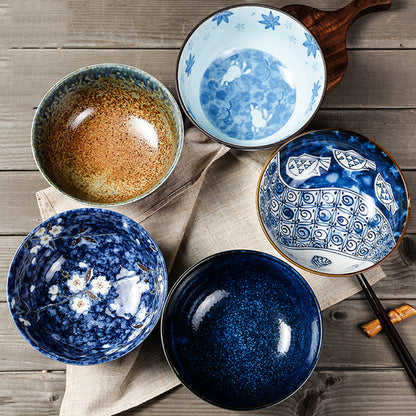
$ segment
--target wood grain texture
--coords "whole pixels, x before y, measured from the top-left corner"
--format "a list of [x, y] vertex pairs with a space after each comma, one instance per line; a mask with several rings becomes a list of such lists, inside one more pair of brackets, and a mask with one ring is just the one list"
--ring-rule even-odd
[[[362, 332], [359, 325], [374, 319], [374, 315], [366, 300], [362, 299], [354, 299], [346, 300], [323, 311], [324, 333], [323, 346], [320, 359], [318, 363], [318, 368], [387, 368], [400, 368], [400, 364], [383, 333], [372, 339], [368, 339]], [[45, 369], [50, 370], [65, 370], [65, 365], [44, 356], [28, 344], [23, 338], [14, 325], [6, 303], [0, 303], [0, 350], [0, 371], [10, 371], [29, 370], [33, 371]], [[416, 318], [411, 318], [405, 322], [397, 325], [399, 331], [411, 351], [416, 351]], [[400, 299], [400, 304], [395, 300], [384, 300], [383, 303], [386, 308], [391, 309], [403, 303], [416, 304], [415, 298], [411, 299]]]
[[[367, 371], [326, 370], [315, 371], [300, 391], [290, 398], [275, 407], [256, 411], [255, 415], [294, 416], [377, 416], [414, 416], [416, 400], [413, 390], [406, 381], [406, 377], [403, 371], [394, 369], [393, 370]], [[65, 373], [57, 371], [45, 373], [0, 373], [0, 384], [3, 388], [0, 394], [0, 416], [53, 416], [58, 415], [65, 384]], [[205, 403], [183, 387], [179, 387], [142, 406], [122, 413], [120, 416], [149, 416], [222, 415], [247, 415], [247, 413], [226, 411]], [[390, 405], [392, 397], [400, 397], [393, 412]], [[365, 408], [363, 412], [362, 397], [365, 397]]]
[[[0, 235], [25, 235], [40, 222], [40, 216], [36, 201], [35, 192], [49, 186], [38, 171], [0, 171], [0, 193], [2, 197], [0, 200], [0, 210], [3, 214], [0, 218]], [[416, 171], [403, 171], [410, 190], [416, 188]], [[408, 233], [416, 233], [416, 217], [411, 216], [408, 228]], [[412, 204], [416, 206], [416, 194], [412, 193], [411, 198]], [[19, 216], [16, 215], [17, 206], [19, 210]]]
[[[399, 164], [404, 168], [414, 167], [413, 152], [416, 146], [413, 139], [416, 122], [416, 85], [408, 81], [414, 77], [413, 69], [416, 65], [416, 50], [408, 51], [389, 51], [388, 55], [380, 51], [360, 51], [350, 52], [349, 68], [341, 84], [325, 98], [322, 108], [311, 125], [321, 128], [348, 128], [367, 135], [376, 140], [396, 157]], [[176, 95], [174, 81], [177, 50], [43, 50], [9, 50], [0, 57], [0, 94], [2, 98], [0, 109], [0, 169], [7, 170], [36, 169], [30, 146], [31, 123], [37, 107], [43, 96], [54, 83], [71, 71], [90, 64], [106, 62], [116, 62], [136, 66], [154, 75], [161, 81]], [[359, 113], [367, 109], [381, 109], [377, 112]], [[400, 146], [391, 146], [398, 141], [402, 142]]]
[[[408, 416], [414, 416], [414, 408], [416, 408], [416, 396], [411, 385], [408, 385], [404, 371], [396, 370], [390, 370], [374, 372], [367, 371], [352, 372], [351, 371], [315, 371], [302, 389], [290, 398], [274, 407], [256, 411], [254, 415], [295, 416], [360, 416], [364, 415], [373, 416], [389, 416], [393, 415]], [[247, 415], [243, 412], [232, 412], [213, 407], [194, 397], [184, 387], [180, 387], [158, 399], [138, 408], [123, 413], [119, 416], [158, 415], [215, 415]], [[395, 407], [393, 411], [390, 403], [393, 397], [400, 397], [400, 400], [395, 401]]]
[[0, 211], [2, 214], [0, 217], [0, 235], [25, 235], [33, 228], [41, 222], [41, 219], [35, 196], [37, 190], [43, 189], [48, 185], [39, 172], [12, 172], [0, 172], [0, 195], [3, 195], [0, 199]]
[[6, 303], [0, 303], [0, 315], [2, 318], [0, 321], [0, 372], [15, 371], [40, 371], [45, 369], [50, 370], [65, 370], [65, 364], [50, 359], [39, 352], [26, 342], [15, 326], [10, 314]]
[[[362, 134], [374, 140], [382, 147], [390, 153], [402, 169], [411, 169], [415, 168], [414, 156], [416, 149], [415, 133], [416, 129], [416, 110], [412, 109], [393, 110], [389, 109], [384, 110], [328, 109], [321, 109], [315, 118], [305, 130], [331, 128], [351, 130]], [[0, 170], [36, 170], [36, 166], [32, 155], [30, 138], [31, 118], [24, 120], [20, 119], [0, 121], [0, 144]]]
[[[208, 15], [222, 8], [239, 3], [252, 3], [257, 1], [251, 0], [229, 1], [213, 0], [208, 2], [201, 0], [184, 0], [176, 1], [173, 6], [169, 0], [158, 0], [156, 8], [152, 1], [116, 1], [96, 0], [88, 2], [81, 0], [1, 0], [0, 4], [0, 41], [8, 47], [55, 48], [178, 48], [191, 29]], [[348, 47], [353, 48], [386, 48], [415, 47], [416, 30], [413, 19], [416, 12], [416, 4], [411, 0], [394, 0], [391, 9], [385, 14], [375, 14], [364, 17], [352, 28], [348, 35]], [[307, 0], [302, 2], [286, 0], [273, 0], [266, 3], [280, 8], [285, 5], [302, 3], [322, 10], [335, 10], [348, 4], [350, 0]]]
[[350, 26], [355, 20], [364, 15], [369, 13], [388, 10], [391, 6], [392, 0], [356, 0], [339, 9], [334, 11], [325, 11], [305, 5], [288, 5], [281, 9], [295, 17], [309, 29], [317, 41], [322, 51], [326, 63], [327, 71], [327, 84], [326, 93], [332, 91], [341, 81], [345, 74], [348, 64], [348, 55], [346, 47], [346, 39], [348, 30]]
[[[381, 299], [416, 299], [416, 264], [408, 264], [403, 260], [399, 254], [399, 248], [381, 265], [387, 276], [381, 281], [373, 286]], [[15, 252], [25, 237], [22, 235], [20, 236], [0, 236], [0, 302], [4, 302], [7, 300], [6, 295], [7, 276], [9, 267]], [[351, 299], [364, 299], [363, 294], [357, 294]], [[412, 236], [415, 240], [416, 236]]]
[[[41, 221], [34, 192], [48, 186], [36, 169], [30, 147], [30, 129], [33, 116], [42, 97], [53, 84], [69, 72], [93, 63], [116, 62], [137, 66], [157, 77], [176, 95], [174, 85], [175, 65], [180, 46], [191, 29], [208, 14], [237, 2], [226, 0], [161, 0], [157, 2], [136, 0], [115, 1], [101, 0], [0, 0], [0, 203], [0, 344], [0, 415], [58, 415], [65, 386], [65, 366], [43, 356], [26, 343], [13, 324], [6, 303], [6, 282], [8, 266], [24, 235]], [[412, 195], [416, 187], [416, 85], [414, 81], [414, 69], [416, 65], [416, 2], [412, 0], [393, 0], [390, 10], [363, 16], [351, 26], [347, 34], [348, 66], [342, 82], [327, 96], [320, 111], [308, 128], [341, 128], [359, 132], [375, 140], [390, 153], [404, 170]], [[373, 318], [373, 312], [360, 293], [324, 311], [324, 344], [318, 369], [299, 392], [279, 406], [259, 411], [255, 415], [315, 416], [416, 416], [416, 395], [383, 334], [369, 340], [361, 332], [358, 325]], [[406, 260], [397, 250], [383, 264], [387, 277], [376, 284], [374, 289], [388, 309], [406, 302], [416, 306], [416, 265], [408, 255]], [[143, 406], [125, 412], [123, 416], [146, 415], [217, 415], [234, 414], [206, 404], [182, 386]], [[336, 10], [348, 4], [351, 0], [269, 0], [268, 4], [280, 7], [289, 4], [301, 3], [323, 10]], [[416, 354], [416, 316], [397, 326], [412, 352]], [[416, 220], [412, 214], [408, 234], [416, 239]], [[254, 0], [242, 0], [238, 3], [258, 3]]]
[[59, 409], [65, 387], [65, 372], [51, 372], [43, 373], [39, 371], [37, 372], [24, 372], [16, 373], [10, 372], [4, 373], [0, 373], [0, 416], [50, 416], [59, 414]]

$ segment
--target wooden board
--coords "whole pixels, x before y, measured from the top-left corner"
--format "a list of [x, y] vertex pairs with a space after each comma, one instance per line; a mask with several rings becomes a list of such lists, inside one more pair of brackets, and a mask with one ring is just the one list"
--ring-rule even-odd
[[[86, 2], [82, 0], [12, 0], [1, 0], [0, 5], [0, 39], [9, 46], [23, 48], [178, 48], [191, 29], [208, 15], [222, 8], [239, 3], [252, 3], [252, 0], [229, 1], [213, 0], [208, 2], [200, 0], [182, 0], [172, 3], [168, 0], [158, 0], [156, 8], [152, 2], [138, 2], [133, 0], [112, 2], [101, 0]], [[415, 48], [416, 30], [413, 19], [416, 12], [416, 4], [410, 0], [406, 1], [394, 0], [391, 9], [387, 12], [382, 12], [363, 17], [351, 27], [348, 37], [348, 46], [352, 48]], [[276, 7], [281, 7], [285, 5], [301, 3], [325, 10], [335, 10], [348, 4], [349, 0], [307, 0], [303, 2], [292, 0], [275, 0], [267, 3]]]
[[[21, 240], [40, 220], [34, 192], [48, 185], [36, 169], [30, 146], [30, 133], [32, 118], [42, 97], [53, 84], [71, 71], [93, 63], [116, 62], [134, 65], [156, 76], [176, 95], [174, 83], [176, 61], [181, 44], [193, 26], [210, 13], [236, 3], [231, 1], [177, 0], [144, 1], [136, 0], [117, 1], [99, 0], [0, 0], [0, 194], [0, 344], [0, 415], [58, 415], [65, 386], [65, 366], [42, 355], [26, 343], [13, 324], [6, 303], [6, 283], [8, 266]], [[349, 62], [345, 78], [338, 87], [327, 96], [320, 111], [308, 128], [339, 128], [357, 131], [375, 140], [390, 153], [404, 170], [412, 195], [416, 195], [416, 84], [414, 80], [416, 61], [416, 2], [411, 0], [393, 0], [392, 9], [362, 17], [352, 25], [347, 37]], [[382, 333], [370, 341], [361, 334], [357, 324], [373, 318], [373, 313], [360, 293], [324, 311], [324, 344], [318, 368], [304, 387], [291, 398], [280, 405], [270, 409], [257, 411], [255, 415], [316, 416], [415, 416], [416, 395]], [[382, 265], [388, 276], [373, 287], [387, 308], [398, 306], [405, 302], [416, 304], [416, 264], [404, 259], [396, 252]], [[207, 405], [182, 386], [141, 407], [125, 412], [123, 416], [146, 415], [213, 415], [236, 414]], [[268, 3], [279, 7], [289, 4], [301, 3], [327, 10], [335, 10], [348, 4], [350, 0], [274, 0]], [[416, 318], [412, 318], [398, 328], [410, 348], [416, 356]], [[416, 238], [416, 218], [412, 215], [408, 231]], [[241, 0], [240, 3], [252, 3], [252, 0]]]
[[[2, 197], [0, 200], [0, 210], [4, 213], [0, 218], [0, 235], [10, 234], [25, 235], [36, 225], [40, 223], [40, 216], [35, 197], [35, 192], [49, 186], [38, 171], [21, 171], [17, 172], [13, 171], [0, 171], [0, 193]], [[415, 189], [416, 185], [416, 171], [405, 171], [404, 174], [410, 189]], [[408, 233], [416, 233], [416, 217], [411, 216], [408, 228]], [[414, 192], [410, 199], [416, 204], [416, 195]], [[19, 216], [16, 216], [16, 208], [19, 207]]]
[[[374, 319], [374, 314], [364, 298], [344, 301], [327, 309], [323, 312], [324, 332], [323, 346], [320, 359], [318, 363], [318, 368], [355, 368], [359, 369], [366, 368], [399, 368], [400, 364], [393, 352], [385, 336], [381, 333], [372, 339], [368, 339], [360, 330], [359, 325]], [[0, 316], [4, 317], [0, 321], [0, 371], [18, 371], [22, 369], [34, 371], [43, 369], [52, 370], [65, 370], [65, 365], [45, 357], [26, 342], [15, 327], [9, 314], [7, 304], [0, 302]], [[416, 350], [416, 318], [412, 317], [404, 324], [398, 324], [399, 330], [410, 350]], [[407, 302], [416, 304], [414, 299], [401, 299], [399, 305], [397, 300], [388, 300], [383, 302], [386, 308], [391, 309]]]
[[[303, 387], [294, 396], [274, 407], [256, 411], [254, 415], [295, 416], [390, 416], [394, 415], [413, 416], [416, 405], [416, 396], [403, 371], [396, 369], [372, 371], [325, 370], [315, 371]], [[0, 395], [0, 416], [58, 415], [65, 384], [65, 373], [59, 372], [37, 373], [0, 373], [0, 385], [2, 389]], [[235, 415], [246, 416], [248, 413], [227, 411], [208, 404], [196, 397], [184, 387], [180, 386], [156, 399], [134, 409], [124, 412], [120, 416], [153, 416]], [[392, 410], [391, 403], [394, 397], [400, 398]]]
[[44, 373], [38, 371], [36, 372], [6, 372], [0, 373], [0, 416], [23, 416], [58, 415], [60, 406], [65, 388], [65, 372], [50, 372]]
[[[416, 50], [408, 51], [391, 51], [387, 54], [378, 50], [367, 51], [357, 50], [350, 53], [349, 67], [345, 76], [340, 85], [325, 98], [322, 108], [311, 125], [312, 128], [347, 128], [367, 135], [391, 152], [403, 168], [413, 167], [413, 152], [416, 148], [416, 144], [413, 134], [416, 123], [416, 114], [413, 108], [416, 94], [416, 86], [408, 81], [414, 77], [413, 70], [416, 65]], [[36, 169], [31, 150], [31, 123], [37, 107], [43, 96], [54, 83], [71, 71], [93, 63], [115, 62], [137, 66], [160, 79], [176, 95], [174, 83], [177, 50], [58, 50], [54, 49], [30, 50], [22, 49], [0, 53], [0, 93], [2, 97], [2, 104], [0, 108], [0, 169], [7, 170]], [[363, 116], [362, 110], [370, 111]], [[399, 140], [401, 145], [395, 146]]]

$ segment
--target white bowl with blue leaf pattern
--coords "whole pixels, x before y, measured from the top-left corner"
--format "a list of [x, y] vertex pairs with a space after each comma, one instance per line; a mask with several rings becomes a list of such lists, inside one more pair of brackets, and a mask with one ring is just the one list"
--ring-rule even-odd
[[32, 230], [19, 247], [10, 266], [8, 278], [8, 301], [10, 312], [17, 327], [29, 344], [48, 357], [67, 364], [90, 365], [111, 361], [130, 352], [144, 341], [157, 323], [161, 314], [167, 294], [167, 273], [164, 259], [158, 247], [149, 234], [138, 224], [129, 218], [113, 211], [93, 208], [82, 208], [61, 213], [50, 218]]
[[325, 59], [319, 46], [310, 31], [294, 17], [276, 8], [259, 5], [238, 5], [217, 12], [209, 16], [194, 28], [183, 44], [178, 58], [176, 80], [179, 100], [186, 114], [195, 125], [211, 138], [230, 147], [245, 149], [253, 149], [270, 147], [295, 135], [305, 127], [317, 112], [325, 95], [327, 79]]
[[398, 246], [406, 231], [410, 215], [410, 197], [405, 179], [398, 165], [387, 152], [365, 136], [351, 131], [329, 129], [309, 132], [298, 136], [281, 146], [272, 156], [263, 169], [258, 185], [257, 204], [261, 225], [271, 243], [283, 256], [303, 269], [323, 275], [351, 275], [360, 273], [380, 263]]

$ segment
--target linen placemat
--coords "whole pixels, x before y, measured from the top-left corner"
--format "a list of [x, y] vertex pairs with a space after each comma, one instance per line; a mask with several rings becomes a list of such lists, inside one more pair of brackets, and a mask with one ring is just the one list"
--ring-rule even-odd
[[[170, 287], [177, 277], [192, 265], [209, 255], [229, 249], [249, 249], [261, 251], [280, 257], [264, 235], [257, 216], [256, 203], [257, 183], [263, 166], [274, 150], [251, 152], [231, 150], [209, 139], [192, 126], [186, 130], [184, 148], [177, 166], [166, 182], [151, 195], [140, 201], [119, 207], [107, 207], [128, 216], [140, 223], [151, 235], [162, 251], [169, 271]], [[140, 347], [123, 357], [112, 362], [87, 367], [68, 365], [66, 375], [66, 389], [59, 416], [110, 416], [139, 405], [180, 384], [177, 378], [166, 363], [161, 347], [158, 326]], [[361, 290], [355, 278], [333, 278], [320, 276], [297, 269], [311, 286], [323, 310]], [[69, 199], [51, 187], [37, 193], [38, 204], [43, 220], [63, 211], [85, 206]], [[367, 278], [372, 284], [385, 276], [379, 266], [366, 273]]]

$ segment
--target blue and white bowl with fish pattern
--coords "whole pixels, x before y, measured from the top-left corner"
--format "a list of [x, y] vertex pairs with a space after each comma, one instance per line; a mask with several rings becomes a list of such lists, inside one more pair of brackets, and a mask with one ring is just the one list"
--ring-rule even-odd
[[10, 312], [17, 327], [25, 339], [36, 349], [50, 358], [69, 364], [89, 365], [107, 362], [123, 356], [138, 346], [150, 333], [159, 320], [167, 294], [167, 272], [163, 256], [153, 239], [141, 226], [129, 218], [113, 211], [91, 208], [84, 208], [64, 212], [54, 216], [37, 226], [24, 240], [18, 249], [11, 264], [8, 277], [8, 301]]
[[259, 181], [257, 200], [259, 217], [263, 228], [270, 241], [283, 256], [304, 269], [323, 275], [352, 275], [368, 269], [384, 260], [397, 246], [403, 237], [409, 220], [410, 200], [408, 188], [401, 170], [389, 154], [368, 138], [350, 131], [322, 130], [305, 133], [288, 142], [275, 152], [264, 168]]
[[310, 31], [294, 17], [276, 8], [259, 5], [238, 5], [214, 13], [198, 24], [189, 35], [182, 46], [178, 60], [176, 77], [178, 96], [183, 109], [192, 122], [211, 138], [230, 147], [249, 149], [269, 147], [292, 137], [303, 129], [317, 112], [325, 95], [327, 79], [325, 60], [322, 51]]

